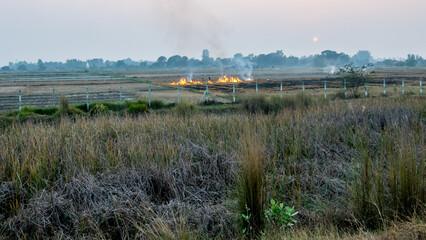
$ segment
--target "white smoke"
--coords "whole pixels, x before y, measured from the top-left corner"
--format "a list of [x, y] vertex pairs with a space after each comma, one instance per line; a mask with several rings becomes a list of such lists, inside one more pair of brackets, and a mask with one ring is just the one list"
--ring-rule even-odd
[[187, 52], [197, 48], [205, 48], [206, 46], [211, 50], [220, 55], [225, 56], [226, 54], [223, 47], [224, 38], [229, 31], [227, 25], [224, 24], [222, 20], [217, 18], [210, 9], [206, 8], [201, 1], [193, 0], [150, 0], [154, 8], [155, 16], [155, 21], [160, 24], [165, 32], [166, 36], [171, 39], [177, 50], [181, 52]]
[[186, 78], [188, 80], [186, 81], [191, 81], [193, 77], [193, 74], [192, 69], [188, 74]]
[[253, 65], [250, 60], [243, 58], [237, 57], [233, 59], [233, 62], [236, 67], [240, 75], [243, 80], [249, 80], [253, 79], [252, 75], [253, 69]]

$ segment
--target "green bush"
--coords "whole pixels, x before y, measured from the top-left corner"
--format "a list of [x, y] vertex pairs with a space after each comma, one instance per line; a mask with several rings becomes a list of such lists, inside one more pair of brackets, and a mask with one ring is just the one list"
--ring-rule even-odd
[[165, 103], [161, 100], [157, 99], [155, 99], [151, 101], [151, 108], [154, 109], [160, 109], [164, 107], [165, 107]]
[[119, 112], [127, 108], [126, 107], [124, 104], [115, 103], [111, 102], [103, 102], [101, 103], [96, 103], [90, 104], [90, 110], [95, 106], [100, 104], [105, 106], [107, 109], [107, 110], [115, 112]]
[[104, 104], [96, 103], [98, 104], [94, 104], [92, 108], [91, 106], [90, 109], [89, 113], [91, 116], [96, 115], [105, 114], [109, 112], [109, 110]]
[[[73, 106], [78, 109], [84, 112], [87, 112], [87, 104], [74, 104]], [[90, 109], [90, 104], [89, 106], [89, 111]]]
[[124, 103], [125, 107], [128, 109], [131, 105], [138, 104], [145, 104], [147, 107], [149, 104], [148, 100], [144, 99], [139, 99], [137, 100], [126, 100]]
[[127, 112], [131, 114], [136, 114], [148, 112], [148, 108], [146, 104], [145, 104], [135, 103], [137, 104], [132, 104], [128, 107]]
[[44, 115], [49, 115], [47, 116], [54, 115], [58, 110], [58, 108], [56, 107], [48, 107], [46, 108], [34, 108], [34, 112], [37, 114]]
[[20, 113], [18, 110], [18, 117], [24, 118], [32, 115], [36, 115], [36, 113], [35, 113], [33, 108], [27, 106], [23, 106], [25, 107], [22, 107]]
[[[80, 108], [76, 106], [70, 106], [69, 101], [67, 98], [63, 97], [60, 98], [59, 111], [56, 112], [54, 116], [57, 117], [58, 115], [63, 116], [79, 115], [83, 115], [84, 113], [84, 111]], [[84, 106], [86, 106], [85, 104]]]
[[23, 117], [27, 117], [32, 115], [41, 116], [50, 116], [55, 114], [58, 110], [56, 107], [40, 108], [33, 107], [29, 106], [23, 106], [21, 109], [21, 111], [17, 110], [10, 112], [5, 116], [12, 117], [13, 117], [17, 116], [22, 118]]

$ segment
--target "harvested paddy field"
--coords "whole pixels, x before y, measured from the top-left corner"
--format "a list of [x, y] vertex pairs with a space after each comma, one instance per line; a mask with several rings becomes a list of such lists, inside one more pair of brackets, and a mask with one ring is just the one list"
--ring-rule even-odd
[[[170, 84], [189, 74], [184, 70], [169, 71], [156, 71], [133, 73], [110, 73], [66, 72], [31, 73], [0, 73], [0, 111], [17, 109], [19, 102], [19, 90], [21, 90], [22, 105], [37, 106], [52, 106], [58, 104], [60, 96], [66, 96], [72, 104], [83, 104], [87, 101], [86, 86], [89, 91], [89, 102], [120, 102], [120, 87], [122, 87], [121, 100], [131, 100], [149, 97], [149, 85], [151, 85], [151, 97], [169, 102], [178, 102], [177, 86], [171, 86]], [[253, 73], [253, 80], [236, 83], [236, 95], [237, 99], [245, 93], [255, 92], [257, 81], [258, 92], [266, 94], [279, 95], [282, 81], [283, 95], [292, 95], [303, 89], [301, 85], [305, 84], [305, 90], [311, 94], [318, 95], [323, 94], [324, 81], [327, 81], [327, 90], [329, 94], [343, 93], [343, 86], [342, 79], [329, 73], [329, 69], [289, 69], [256, 69]], [[405, 90], [407, 94], [419, 94], [419, 79], [425, 75], [425, 69], [377, 69], [368, 82], [368, 91], [370, 96], [380, 96], [383, 92], [383, 78], [386, 78], [388, 96], [401, 94], [401, 85], [403, 77], [405, 82]], [[215, 81], [225, 74], [238, 76], [236, 71], [231, 69], [224, 73], [216, 69], [209, 70], [194, 70], [192, 74], [193, 79], [204, 83], [198, 85], [180, 86], [179, 97], [186, 101], [197, 103], [201, 98], [206, 88], [205, 84], [209, 79], [215, 84], [210, 84], [209, 89], [220, 102], [232, 102], [233, 85], [224, 83], [216, 84]]]

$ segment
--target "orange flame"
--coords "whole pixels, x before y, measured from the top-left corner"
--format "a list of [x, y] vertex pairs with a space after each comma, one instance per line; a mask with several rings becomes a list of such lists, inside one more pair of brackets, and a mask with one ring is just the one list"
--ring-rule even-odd
[[[229, 76], [225, 75], [224, 76], [219, 78], [215, 83], [237, 83], [244, 82], [244, 81], [236, 77], [231, 77], [233, 76], [227, 77]], [[203, 82], [190, 80], [189, 81], [185, 78], [181, 78], [180, 81], [171, 83], [171, 85], [191, 85], [204, 84]], [[215, 82], [209, 81], [207, 81], [208, 84], [212, 84]], [[251, 79], [246, 80], [249, 81], [253, 79]]]
[[187, 80], [186, 78], [181, 78], [179, 82], [174, 82], [170, 84], [173, 85], [190, 85], [203, 84], [202, 82], [198, 81], [192, 81], [192, 79], [188, 81]]
[[217, 82], [218, 83], [234, 83], [243, 82], [243, 80], [231, 76], [229, 79], [226, 74], [225, 76], [224, 74], [224, 76], [219, 78]]

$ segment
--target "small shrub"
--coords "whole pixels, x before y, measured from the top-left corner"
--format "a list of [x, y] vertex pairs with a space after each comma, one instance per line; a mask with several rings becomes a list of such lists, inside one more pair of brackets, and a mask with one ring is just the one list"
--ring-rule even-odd
[[18, 117], [23, 118], [33, 115], [35, 115], [34, 110], [34, 109], [28, 106], [24, 106], [23, 108], [22, 106], [20, 113], [18, 110], [17, 115]]
[[145, 104], [147, 107], [149, 104], [149, 103], [148, 99], [139, 99], [135, 102], [138, 104]]
[[128, 108], [132, 105], [137, 104], [145, 104], [147, 107], [149, 104], [148, 100], [144, 99], [139, 99], [137, 100], [126, 100], [124, 103], [125, 107]]
[[154, 109], [160, 109], [164, 107], [165, 105], [165, 103], [161, 100], [157, 99], [153, 99], [151, 102], [151, 108]]
[[104, 102], [102, 103], [109, 111], [118, 112], [124, 110], [126, 108], [124, 104], [114, 103], [108, 102]]
[[[85, 103], [83, 104], [75, 104], [74, 107], [82, 111], [83, 112], [87, 112], [87, 104]], [[91, 107], [92, 106], [95, 104], [93, 103], [89, 105], [89, 111]]]
[[53, 115], [59, 110], [55, 107], [54, 107], [42, 108], [44, 107], [39, 108], [28, 106], [24, 106], [21, 108], [21, 112], [19, 112], [19, 110], [12, 111], [6, 114], [6, 116], [11, 117], [19, 116], [20, 117], [25, 117], [33, 115], [38, 115], [38, 116], [42, 115], [43, 116], [48, 116]]
[[109, 112], [108, 108], [103, 104], [94, 104], [94, 106], [90, 108], [89, 114], [92, 116], [95, 115], [105, 114]]
[[146, 104], [135, 103], [137, 104], [132, 104], [128, 107], [127, 112], [131, 114], [135, 114], [144, 113], [148, 111], [148, 108]]
[[48, 107], [46, 108], [35, 108], [34, 111], [36, 114], [45, 115], [49, 115], [47, 116], [54, 115], [58, 110], [58, 108], [54, 107]]
[[372, 72], [367, 71], [374, 65], [370, 64], [366, 65], [358, 67], [359, 66], [355, 66], [351, 63], [352, 64], [348, 64], [341, 67], [340, 68], [337, 74], [343, 77], [343, 81], [346, 81], [346, 85], [348, 90], [350, 91], [352, 96], [356, 98], [360, 97], [361, 95], [359, 89], [363, 86], [365, 82], [368, 82], [371, 77]]
[[77, 108], [73, 106], [70, 106], [69, 110], [68, 115], [82, 115], [84, 114], [84, 110], [83, 112], [82, 110]]
[[265, 217], [268, 221], [269, 222], [276, 225], [280, 225], [283, 228], [291, 226], [298, 221], [293, 217], [299, 213], [294, 211], [294, 207], [287, 207], [289, 206], [284, 207], [284, 205], [285, 204], [276, 202], [273, 198], [270, 201], [269, 207], [270, 208], [265, 211]]

